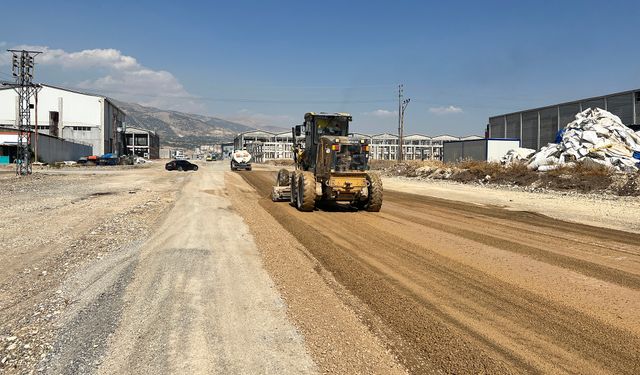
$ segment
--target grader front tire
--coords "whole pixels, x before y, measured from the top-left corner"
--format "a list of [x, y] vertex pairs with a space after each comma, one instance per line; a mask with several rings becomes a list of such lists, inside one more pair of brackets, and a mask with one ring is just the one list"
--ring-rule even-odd
[[303, 211], [309, 212], [314, 210], [315, 206], [316, 197], [315, 184], [315, 178], [312, 172], [303, 172], [299, 174], [298, 181], [298, 189], [297, 206], [298, 210]]

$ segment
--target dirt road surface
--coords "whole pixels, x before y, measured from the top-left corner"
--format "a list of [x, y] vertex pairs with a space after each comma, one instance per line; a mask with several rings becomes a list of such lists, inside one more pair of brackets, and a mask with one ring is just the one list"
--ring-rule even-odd
[[318, 262], [317, 272], [326, 271], [361, 304], [362, 318], [373, 332], [380, 332], [395, 355], [413, 373], [528, 373], [637, 374], [640, 370], [640, 235], [561, 221], [541, 215], [385, 190], [383, 209], [380, 213], [353, 212], [333, 207], [309, 213], [298, 212], [286, 203], [274, 203], [268, 198], [275, 173], [255, 171], [240, 175], [257, 191], [252, 198], [302, 245], [305, 251]]
[[[106, 259], [75, 280], [68, 289], [77, 291], [79, 285], [86, 285], [80, 291], [81, 309], [75, 314], [69, 314], [63, 322], [61, 345], [46, 367], [48, 373], [155, 374], [197, 374], [228, 373], [303, 374], [316, 372], [315, 364], [306, 352], [303, 338], [286, 318], [286, 308], [261, 265], [260, 257], [245, 224], [231, 208], [224, 189], [223, 174], [226, 164], [201, 165], [199, 172], [173, 172], [184, 179], [177, 189], [175, 201], [151, 236], [141, 243]], [[86, 348], [103, 346], [101, 351]]]
[[[199, 172], [166, 172], [161, 162], [144, 168], [82, 168], [39, 172], [26, 180], [9, 176], [3, 182], [5, 198], [0, 207], [7, 220], [2, 222], [3, 250], [0, 255], [3, 267], [0, 273], [0, 373], [13, 374], [43, 373], [48, 374], [173, 374], [177, 373], [200, 374], [298, 374], [317, 373], [317, 367], [307, 352], [303, 337], [286, 316], [286, 306], [263, 267], [260, 256], [247, 227], [231, 207], [225, 192], [223, 174], [229, 167], [224, 163], [201, 164]], [[29, 230], [29, 236], [21, 235], [21, 223]]]
[[65, 281], [116, 254], [124, 254], [123, 249], [133, 248], [155, 228], [156, 223], [173, 200], [175, 188], [180, 187], [185, 176], [164, 176], [149, 168], [126, 168], [122, 169], [92, 168], [81, 172], [60, 170], [37, 171], [29, 178], [18, 178], [11, 174], [0, 176], [0, 186], [3, 198], [0, 202], [0, 248], [0, 373], [27, 373], [44, 367], [37, 365], [60, 347], [59, 328], [63, 317], [68, 316], [82, 304], [77, 294], [64, 288]]

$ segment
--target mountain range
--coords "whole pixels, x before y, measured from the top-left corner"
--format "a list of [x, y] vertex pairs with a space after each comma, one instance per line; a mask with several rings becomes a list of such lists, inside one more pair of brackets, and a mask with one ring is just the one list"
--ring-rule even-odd
[[[250, 130], [255, 130], [256, 128], [214, 117], [148, 107], [133, 103], [129, 103], [113, 100], [127, 115], [127, 123], [131, 126], [155, 131], [159, 135], [161, 147], [191, 148], [207, 144], [226, 142], [231, 142], [238, 133]], [[259, 129], [276, 132], [286, 131], [287, 129], [270, 126], [264, 126]]]

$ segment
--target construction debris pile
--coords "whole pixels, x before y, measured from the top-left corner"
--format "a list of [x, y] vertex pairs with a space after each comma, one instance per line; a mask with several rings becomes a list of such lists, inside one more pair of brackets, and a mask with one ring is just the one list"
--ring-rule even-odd
[[515, 162], [521, 162], [528, 161], [536, 152], [536, 150], [527, 148], [519, 148], [513, 149], [508, 151], [506, 155], [501, 158], [501, 164], [509, 164]]
[[[561, 142], [549, 144], [530, 157], [528, 167], [533, 170], [544, 171], [555, 169], [559, 166], [579, 162], [600, 164], [623, 172], [635, 172], [640, 170], [640, 136], [621, 122], [620, 118], [605, 110], [597, 108], [586, 110], [576, 115], [576, 120], [567, 125], [563, 132]], [[504, 160], [508, 162], [516, 160], [513, 156], [514, 152], [519, 155], [523, 153], [514, 149]]]

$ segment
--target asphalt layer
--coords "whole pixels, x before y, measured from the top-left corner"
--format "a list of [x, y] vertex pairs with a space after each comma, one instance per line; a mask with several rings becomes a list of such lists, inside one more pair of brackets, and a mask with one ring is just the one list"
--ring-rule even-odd
[[375, 332], [387, 332], [385, 342], [408, 370], [414, 373], [597, 373], [638, 374], [640, 369], [640, 235], [556, 220], [542, 215], [390, 191], [385, 191], [382, 211], [378, 213], [359, 212], [330, 205], [310, 213], [299, 212], [286, 203], [272, 203], [268, 197], [276, 175], [272, 172], [253, 171], [241, 175], [259, 194], [258, 203], [281, 225], [343, 286], [363, 303], [371, 313], [361, 318]]

